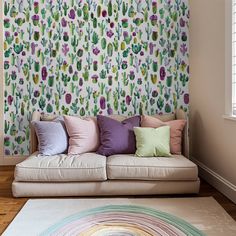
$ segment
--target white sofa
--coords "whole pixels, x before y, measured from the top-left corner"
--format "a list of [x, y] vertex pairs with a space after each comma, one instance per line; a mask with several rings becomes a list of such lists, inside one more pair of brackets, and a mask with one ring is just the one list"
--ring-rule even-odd
[[[143, 195], [166, 194], [181, 194], [198, 193], [200, 184], [197, 166], [188, 159], [188, 127], [186, 127], [183, 136], [183, 155], [175, 155], [170, 158], [159, 157], [147, 158], [139, 158], [132, 155], [115, 155], [107, 157], [99, 155], [95, 153], [88, 153], [70, 156], [63, 154], [51, 156], [42, 156], [37, 153], [37, 139], [33, 128], [31, 128], [31, 149], [32, 155], [15, 167], [15, 178], [12, 187], [14, 197], [28, 197], [75, 196], [120, 195]], [[177, 110], [175, 114], [159, 116], [164, 121], [176, 119], [185, 119], [185, 113], [181, 110]], [[56, 117], [45, 115], [35, 112], [32, 119], [35, 120], [50, 120]], [[124, 117], [115, 115], [114, 119], [122, 120]]]

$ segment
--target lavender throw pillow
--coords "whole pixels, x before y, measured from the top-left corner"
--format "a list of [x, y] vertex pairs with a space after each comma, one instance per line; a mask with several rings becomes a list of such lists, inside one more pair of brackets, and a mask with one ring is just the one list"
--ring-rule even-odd
[[115, 120], [105, 116], [98, 115], [97, 120], [98, 126], [100, 130], [100, 142], [101, 144], [97, 151], [97, 153], [102, 155], [107, 156], [118, 154], [131, 154], [135, 153], [136, 149], [136, 144], [135, 135], [133, 129], [135, 127], [139, 127], [140, 125], [140, 120], [141, 120], [140, 116], [135, 116], [127, 119], [121, 122]]
[[38, 140], [38, 150], [40, 154], [47, 155], [54, 155], [64, 153], [67, 151], [68, 145], [68, 138], [66, 130], [65, 131], [64, 121], [59, 118], [53, 121], [36, 121], [32, 122], [33, 127], [34, 126], [35, 130]]

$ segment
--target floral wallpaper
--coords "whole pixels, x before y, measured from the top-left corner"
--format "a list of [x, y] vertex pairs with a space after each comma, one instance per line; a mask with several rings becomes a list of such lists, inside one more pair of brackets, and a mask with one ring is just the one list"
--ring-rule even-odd
[[4, 61], [5, 97], [4, 104], [5, 116], [4, 139], [5, 155], [27, 155], [29, 151], [29, 145], [30, 135], [29, 124], [33, 110], [54, 114], [77, 114], [81, 116], [104, 114], [123, 114], [128, 115], [142, 113], [152, 114], [157, 113], [170, 113], [181, 106], [187, 112], [189, 100], [188, 88], [189, 74], [188, 54], [189, 56], [188, 39], [189, 9], [187, 0], [66, 0], [4, 0]]

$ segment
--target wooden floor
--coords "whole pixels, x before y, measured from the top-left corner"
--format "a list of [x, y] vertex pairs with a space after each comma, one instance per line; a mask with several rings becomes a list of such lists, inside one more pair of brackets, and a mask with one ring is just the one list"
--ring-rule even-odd
[[[24, 205], [28, 199], [26, 198], [18, 198], [16, 199], [12, 197], [11, 188], [11, 184], [13, 180], [13, 167], [0, 167], [0, 235]], [[199, 195], [195, 195], [173, 196], [174, 197], [206, 197], [213, 196], [223, 208], [227, 211], [230, 216], [236, 220], [236, 205], [229, 200], [215, 189], [205, 182], [206, 181], [201, 180], [201, 186]], [[164, 196], [159, 196], [162, 197]]]

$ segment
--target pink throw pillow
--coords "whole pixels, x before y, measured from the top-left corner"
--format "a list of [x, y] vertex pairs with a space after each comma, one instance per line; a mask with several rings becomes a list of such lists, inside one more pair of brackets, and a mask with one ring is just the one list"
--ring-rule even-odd
[[143, 115], [141, 119], [141, 127], [160, 128], [158, 127], [165, 126], [170, 126], [170, 150], [172, 154], [175, 154], [180, 155], [182, 152], [182, 135], [186, 122], [186, 120], [174, 120], [166, 122], [164, 122], [160, 120], [157, 118], [151, 116]]
[[66, 127], [69, 137], [69, 143], [68, 154], [80, 154], [88, 152], [92, 152], [96, 151], [99, 145], [99, 133], [96, 119], [88, 118], [82, 119], [78, 117], [74, 116], [64, 116], [64, 119]]

